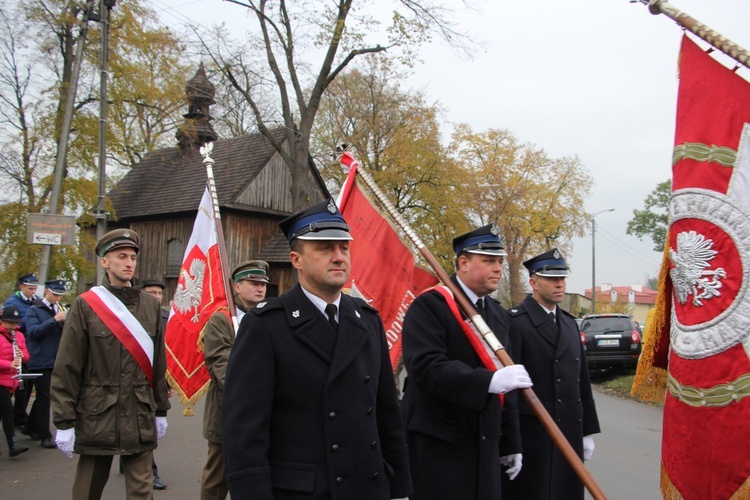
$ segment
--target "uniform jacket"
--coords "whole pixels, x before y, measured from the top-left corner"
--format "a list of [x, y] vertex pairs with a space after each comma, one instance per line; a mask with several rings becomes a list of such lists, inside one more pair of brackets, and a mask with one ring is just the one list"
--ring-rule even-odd
[[[15, 354], [12, 343], [12, 335], [0, 325], [0, 386], [6, 387], [13, 391], [18, 387], [19, 382], [17, 378], [12, 377], [18, 374], [17, 368], [11, 368], [11, 364], [15, 358]], [[15, 336], [17, 346], [22, 350], [22, 363], [27, 363], [30, 357], [23, 333], [16, 331]]]
[[[206, 396], [203, 424], [203, 435], [208, 441], [221, 444], [221, 428], [222, 400], [228, 360], [235, 340], [235, 332], [227, 310], [222, 310], [214, 313], [206, 323], [202, 340], [206, 367], [210, 373], [211, 381]], [[239, 299], [235, 295], [235, 303], [243, 312], [247, 312], [240, 304]]]
[[[592, 393], [587, 365], [578, 327], [573, 317], [558, 307], [556, 316], [560, 329], [533, 297], [527, 297], [520, 306], [510, 309], [512, 356], [514, 362], [524, 365], [534, 383], [533, 390], [576, 452], [582, 457], [582, 442], [583, 436], [600, 432], [599, 424]], [[531, 499], [568, 499], [583, 498], [583, 485], [542, 426], [532, 409], [525, 401], [520, 401], [519, 408], [524, 457], [522, 471], [514, 481], [506, 481], [504, 485], [506, 498]]]
[[408, 455], [382, 321], [376, 311], [361, 300], [341, 295], [338, 334], [297, 285], [284, 295], [259, 304], [244, 316], [230, 357], [224, 389], [222, 434], [228, 481], [232, 499], [272, 500], [300, 499], [339, 500], [386, 500], [411, 494]]
[[51, 381], [51, 405], [54, 424], [59, 429], [76, 428], [75, 452], [90, 455], [136, 454], [156, 448], [155, 416], [165, 416], [169, 407], [165, 377], [166, 364], [163, 329], [158, 300], [145, 292], [135, 287], [112, 287], [106, 280], [105, 285], [139, 321], [154, 342], [153, 387], [133, 357], [80, 296], [75, 299], [68, 312]]
[[[413, 500], [466, 499], [499, 500], [502, 473], [498, 457], [521, 452], [516, 410], [517, 396], [514, 391], [505, 395], [505, 406], [501, 406], [499, 396], [487, 392], [493, 372], [484, 367], [443, 298], [438, 292], [430, 291], [417, 297], [406, 313], [403, 328], [403, 357], [408, 376], [402, 403], [409, 447], [415, 493], [409, 498]], [[508, 341], [508, 316], [498, 303], [487, 297], [485, 301], [489, 326], [507, 349], [512, 348]]]
[[64, 323], [54, 320], [55, 313], [49, 306], [40, 300], [37, 300], [27, 313], [25, 319], [25, 328], [27, 339], [27, 344], [31, 357], [27, 367], [31, 370], [53, 369], [61, 337]]
[[31, 300], [26, 300], [25, 296], [22, 295], [20, 291], [17, 291], [6, 300], [3, 307], [10, 305], [15, 306], [18, 310], [22, 318], [25, 318], [28, 310], [30, 306], [34, 303], [36, 296], [32, 296]]

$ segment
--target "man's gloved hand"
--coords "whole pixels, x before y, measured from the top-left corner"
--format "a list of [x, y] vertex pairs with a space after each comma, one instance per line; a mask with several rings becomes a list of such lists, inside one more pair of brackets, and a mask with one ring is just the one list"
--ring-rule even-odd
[[168, 426], [167, 419], [166, 417], [161, 417], [157, 416], [155, 419], [156, 428], [157, 440], [161, 439], [165, 434]]
[[501, 368], [493, 374], [489, 387], [488, 392], [495, 394], [503, 394], [512, 390], [531, 387], [533, 385], [529, 376], [523, 365], [518, 364]]
[[522, 468], [522, 454], [518, 453], [500, 457], [500, 463], [505, 466], [510, 467], [506, 470], [506, 474], [508, 474], [510, 480], [515, 479], [520, 472]]
[[594, 452], [595, 447], [593, 435], [583, 436], [583, 456], [585, 462], [591, 459]]
[[65, 454], [68, 458], [72, 458], [74, 448], [75, 440], [75, 428], [71, 428], [63, 430], [58, 429], [56, 433], [55, 440], [58, 449]]

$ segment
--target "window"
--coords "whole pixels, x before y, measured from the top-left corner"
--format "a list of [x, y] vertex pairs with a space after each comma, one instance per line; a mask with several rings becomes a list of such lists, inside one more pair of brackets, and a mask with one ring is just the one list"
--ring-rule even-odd
[[178, 239], [173, 239], [168, 241], [167, 248], [167, 261], [166, 278], [175, 278], [179, 277], [179, 274], [185, 249], [184, 244]]

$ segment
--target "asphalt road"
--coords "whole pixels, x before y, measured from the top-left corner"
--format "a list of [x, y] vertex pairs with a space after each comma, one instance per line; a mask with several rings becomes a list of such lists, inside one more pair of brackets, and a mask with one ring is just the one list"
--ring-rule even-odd
[[[660, 499], [659, 474], [661, 432], [661, 410], [630, 401], [613, 397], [597, 392], [596, 401], [603, 433], [595, 437], [596, 448], [593, 459], [586, 464], [592, 475], [609, 499]], [[199, 499], [200, 477], [206, 454], [206, 444], [202, 434], [203, 402], [196, 407], [194, 417], [182, 417], [180, 404], [173, 398], [174, 409], [170, 412], [168, 430], [155, 453], [160, 476], [169, 485], [165, 491], [155, 491], [154, 499]], [[45, 449], [17, 432], [17, 442], [31, 446], [29, 451], [9, 460], [4, 439], [0, 447], [0, 497], [11, 499], [69, 498], [77, 458], [69, 459], [57, 450]], [[119, 500], [124, 498], [124, 479], [117, 469], [116, 457], [103, 498], [107, 500]]]

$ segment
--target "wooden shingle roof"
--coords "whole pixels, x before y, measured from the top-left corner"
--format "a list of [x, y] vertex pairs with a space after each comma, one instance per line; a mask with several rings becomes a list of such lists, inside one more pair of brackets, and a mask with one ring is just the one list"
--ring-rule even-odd
[[[118, 220], [145, 219], [194, 212], [205, 188], [207, 176], [202, 156], [196, 150], [183, 150], [176, 147], [162, 149], [148, 154], [130, 170], [109, 194]], [[236, 199], [263, 169], [276, 152], [268, 140], [260, 133], [215, 141], [211, 157], [216, 161], [213, 169], [220, 207], [251, 210], [255, 208], [239, 204]], [[283, 128], [272, 132], [278, 142], [283, 143], [285, 139]]]

